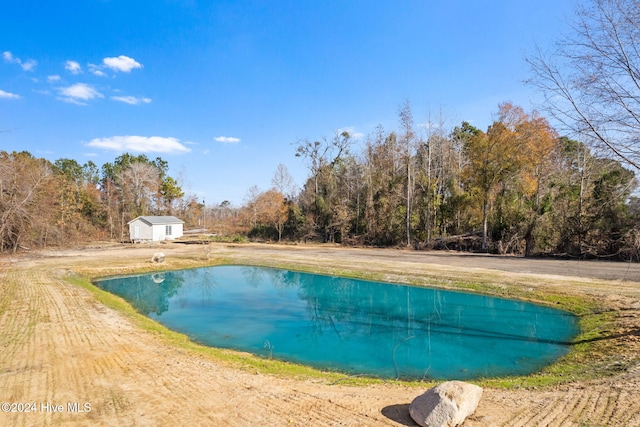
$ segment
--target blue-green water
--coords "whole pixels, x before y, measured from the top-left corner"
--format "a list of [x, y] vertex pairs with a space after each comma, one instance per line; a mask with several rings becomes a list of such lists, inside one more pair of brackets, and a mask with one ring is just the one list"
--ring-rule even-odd
[[551, 363], [568, 351], [570, 342], [578, 333], [577, 318], [565, 312], [524, 302], [471, 294], [334, 277], [258, 267], [236, 266], [212, 267], [101, 280], [96, 283], [99, 287], [123, 297], [145, 315], [206, 345], [234, 349], [331, 370], [389, 378], [413, 378], [464, 379], [525, 374], [532, 373]]

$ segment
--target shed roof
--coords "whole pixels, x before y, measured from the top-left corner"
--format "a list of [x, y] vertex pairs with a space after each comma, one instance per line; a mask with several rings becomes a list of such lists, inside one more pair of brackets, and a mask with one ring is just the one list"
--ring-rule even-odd
[[182, 224], [185, 222], [174, 216], [140, 216], [128, 222], [127, 225], [138, 219], [143, 221], [150, 225], [174, 224]]

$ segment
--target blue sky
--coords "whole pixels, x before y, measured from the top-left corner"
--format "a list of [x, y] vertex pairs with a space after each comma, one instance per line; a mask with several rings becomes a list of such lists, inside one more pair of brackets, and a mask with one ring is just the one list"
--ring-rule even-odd
[[302, 139], [316, 140], [346, 129], [363, 140], [379, 124], [389, 131], [397, 128], [399, 106], [408, 98], [417, 125], [441, 113], [449, 128], [465, 120], [483, 129], [490, 123], [499, 103], [507, 100], [531, 110], [535, 90], [522, 83], [529, 73], [524, 58], [537, 45], [549, 49], [573, 14], [573, 0], [387, 0], [290, 0], [247, 1], [153, 0], [62, 0], [54, 1], [3, 1], [0, 25], [0, 131], [0, 151], [26, 150], [46, 159], [72, 158], [83, 164], [90, 159], [99, 166], [125, 152], [167, 159], [172, 176], [182, 179], [184, 189], [211, 204], [228, 200], [239, 206], [252, 185], [267, 190], [278, 164], [283, 162], [300, 186], [308, 173], [293, 144]]

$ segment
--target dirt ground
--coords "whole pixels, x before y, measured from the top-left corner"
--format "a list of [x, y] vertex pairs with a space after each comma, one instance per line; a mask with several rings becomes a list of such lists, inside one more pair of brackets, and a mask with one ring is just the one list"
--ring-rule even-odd
[[137, 328], [130, 317], [101, 305], [90, 292], [63, 279], [72, 273], [128, 272], [149, 265], [152, 254], [160, 250], [166, 254], [165, 267], [175, 266], [180, 258], [205, 262], [216, 259], [239, 263], [255, 261], [305, 266], [329, 266], [339, 272], [355, 268], [383, 274], [385, 279], [402, 282], [409, 279], [489, 277], [510, 282], [509, 286], [586, 294], [599, 298], [604, 308], [618, 311], [621, 327], [611, 335], [612, 345], [619, 346], [624, 368], [614, 376], [544, 388], [508, 390], [486, 388], [476, 413], [465, 422], [464, 426], [640, 426], [640, 265], [598, 262], [542, 260], [437, 252], [420, 252], [383, 249], [349, 249], [318, 246], [251, 245], [105, 245], [69, 250], [52, 250], [0, 257], [0, 426], [165, 426], [415, 426], [408, 414], [409, 403], [426, 388], [399, 382], [352, 386], [315, 379], [290, 379], [252, 372], [188, 350], [168, 345], [159, 334]]

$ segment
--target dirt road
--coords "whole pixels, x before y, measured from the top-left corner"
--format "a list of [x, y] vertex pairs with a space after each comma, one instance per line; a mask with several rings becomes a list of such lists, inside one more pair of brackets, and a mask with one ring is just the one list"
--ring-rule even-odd
[[[0, 413], [0, 426], [62, 425], [67, 426], [180, 426], [414, 426], [408, 415], [408, 403], [425, 388], [393, 382], [368, 386], [347, 386], [317, 379], [301, 380], [275, 377], [228, 366], [212, 358], [168, 345], [158, 334], [137, 328], [131, 319], [98, 303], [92, 293], [65, 280], [72, 273], [127, 272], [148, 266], [153, 253], [162, 249], [170, 267], [185, 259], [205, 262], [217, 258], [239, 263], [253, 260], [309, 267], [325, 265], [344, 270], [355, 267], [378, 272], [393, 280], [411, 277], [472, 277], [482, 275], [507, 278], [517, 286], [559, 287], [569, 292], [591, 294], [622, 313], [629, 331], [640, 331], [640, 270], [636, 265], [534, 261], [510, 258], [418, 253], [409, 251], [254, 245], [223, 246], [172, 245], [154, 246], [129, 246], [40, 252], [27, 255], [0, 258], [0, 403], [14, 403]], [[467, 426], [507, 425], [512, 426], [640, 426], [640, 366], [637, 360], [613, 377], [535, 390], [486, 389], [475, 415], [466, 421]], [[635, 332], [616, 340], [621, 352], [628, 355], [640, 348], [640, 339]], [[599, 277], [613, 280], [594, 280]]]

